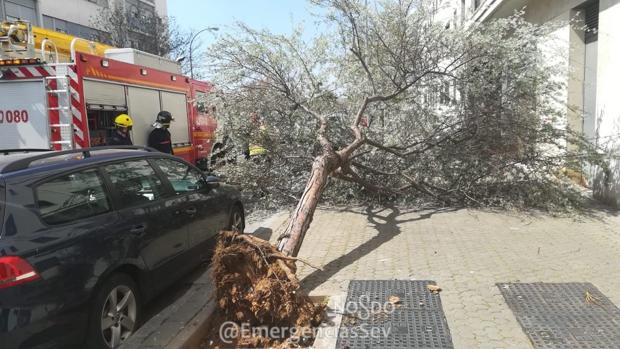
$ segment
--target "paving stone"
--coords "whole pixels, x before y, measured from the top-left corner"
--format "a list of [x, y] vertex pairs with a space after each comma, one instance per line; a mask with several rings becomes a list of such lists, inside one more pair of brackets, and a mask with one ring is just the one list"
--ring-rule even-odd
[[444, 290], [442, 297], [447, 320], [451, 330], [455, 349], [491, 348], [520, 349], [531, 348], [530, 342], [494, 285], [499, 282], [592, 282], [613, 302], [620, 303], [620, 217], [602, 213], [593, 218], [572, 219], [514, 213], [507, 214], [474, 210], [442, 211], [418, 211], [401, 208], [397, 211], [375, 209], [371, 220], [365, 209], [341, 211], [318, 210], [300, 251], [300, 257], [318, 265], [326, 266], [336, 260], [344, 267], [326, 268], [324, 272], [305, 267], [299, 271], [300, 278], [311, 275], [310, 279], [301, 282], [313, 295], [344, 294], [349, 279], [434, 279]]

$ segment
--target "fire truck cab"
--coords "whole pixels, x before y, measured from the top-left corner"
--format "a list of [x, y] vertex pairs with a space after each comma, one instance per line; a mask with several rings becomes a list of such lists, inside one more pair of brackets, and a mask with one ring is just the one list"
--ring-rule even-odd
[[0, 29], [0, 149], [45, 149], [62, 150], [103, 145], [114, 129], [113, 118], [122, 113], [130, 114], [134, 122], [131, 137], [135, 145], [147, 145], [147, 139], [158, 111], [168, 110], [174, 117], [170, 130], [175, 154], [202, 167], [206, 167], [213, 143], [216, 124], [212, 109], [205, 106], [206, 95], [212, 90], [212, 85], [182, 75], [179, 64], [168, 59], [132, 49], [119, 49], [63, 34], [33, 27], [25, 21], [2, 22]]

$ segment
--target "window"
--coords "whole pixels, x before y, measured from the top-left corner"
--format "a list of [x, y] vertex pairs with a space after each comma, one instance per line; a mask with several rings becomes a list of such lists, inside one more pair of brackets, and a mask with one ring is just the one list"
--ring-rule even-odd
[[157, 159], [155, 162], [159, 168], [163, 171], [173, 187], [176, 193], [180, 194], [200, 190], [206, 185], [204, 178], [199, 171], [187, 165], [177, 161], [168, 159]]
[[69, 32], [67, 30], [68, 22], [66, 21], [44, 15], [43, 17], [44, 27], [56, 31], [64, 33], [65, 33]]
[[586, 31], [585, 29], [585, 42], [590, 43], [598, 40], [599, 18], [599, 0], [594, 0], [596, 1], [591, 1], [584, 6]]
[[37, 25], [37, 18], [35, 10], [35, 6], [34, 1], [23, 1], [23, 4], [17, 2], [5, 1], [5, 7], [7, 19], [12, 20], [18, 19], [30, 21], [33, 25]]
[[195, 103], [197, 111], [201, 113], [208, 114], [209, 110], [208, 106], [207, 105], [207, 94], [204, 92], [200, 91], [196, 91], [195, 95], [196, 95]]
[[86, 171], [79, 172], [64, 176], [39, 185], [36, 189], [37, 201], [41, 216], [46, 223], [53, 224], [57, 224], [72, 221], [97, 215], [109, 211], [109, 204], [100, 178], [95, 169]]
[[122, 208], [125, 208], [138, 205], [159, 199], [163, 194], [163, 187], [161, 181], [154, 171], [154, 170], [146, 160], [138, 160], [108, 165], [103, 168], [108, 173], [114, 187], [120, 198]]

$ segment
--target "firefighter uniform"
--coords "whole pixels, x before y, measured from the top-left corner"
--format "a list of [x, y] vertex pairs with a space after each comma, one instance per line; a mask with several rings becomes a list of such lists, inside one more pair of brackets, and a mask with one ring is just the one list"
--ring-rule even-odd
[[115, 130], [111, 136], [106, 141], [107, 145], [112, 145], [110, 146], [119, 145], [133, 145], [132, 141], [129, 135], [130, 134], [123, 134]]
[[150, 134], [148, 140], [148, 146], [153, 148], [159, 151], [164, 153], [173, 154], [172, 144], [171, 139], [171, 135], [168, 129], [162, 128], [155, 128]]
[[154, 128], [149, 135], [148, 140], [148, 146], [153, 148], [159, 151], [164, 153], [173, 154], [173, 150], [172, 146], [171, 135], [168, 129], [170, 127], [170, 123], [174, 120], [171, 114], [167, 111], [160, 111], [157, 116], [156, 121], [153, 125]]

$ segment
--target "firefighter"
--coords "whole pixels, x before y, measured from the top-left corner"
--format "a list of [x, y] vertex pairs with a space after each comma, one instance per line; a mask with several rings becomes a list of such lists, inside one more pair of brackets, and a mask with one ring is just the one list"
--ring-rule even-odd
[[114, 121], [115, 129], [110, 137], [106, 141], [107, 145], [112, 145], [110, 146], [119, 145], [133, 145], [129, 132], [133, 126], [133, 122], [130, 116], [126, 114], [121, 114], [116, 117]]
[[268, 135], [267, 128], [264, 121], [258, 114], [254, 113], [251, 117], [251, 122], [253, 125], [258, 127], [258, 131], [250, 141], [247, 148], [247, 154], [246, 158], [252, 158], [257, 159], [265, 157], [268, 152], [262, 143], [267, 139]]
[[159, 151], [164, 153], [173, 154], [172, 144], [171, 139], [171, 135], [168, 129], [170, 126], [170, 124], [174, 119], [169, 111], [160, 111], [157, 116], [156, 121], [153, 125], [154, 128], [151, 132], [148, 138], [148, 146], [153, 148]]

